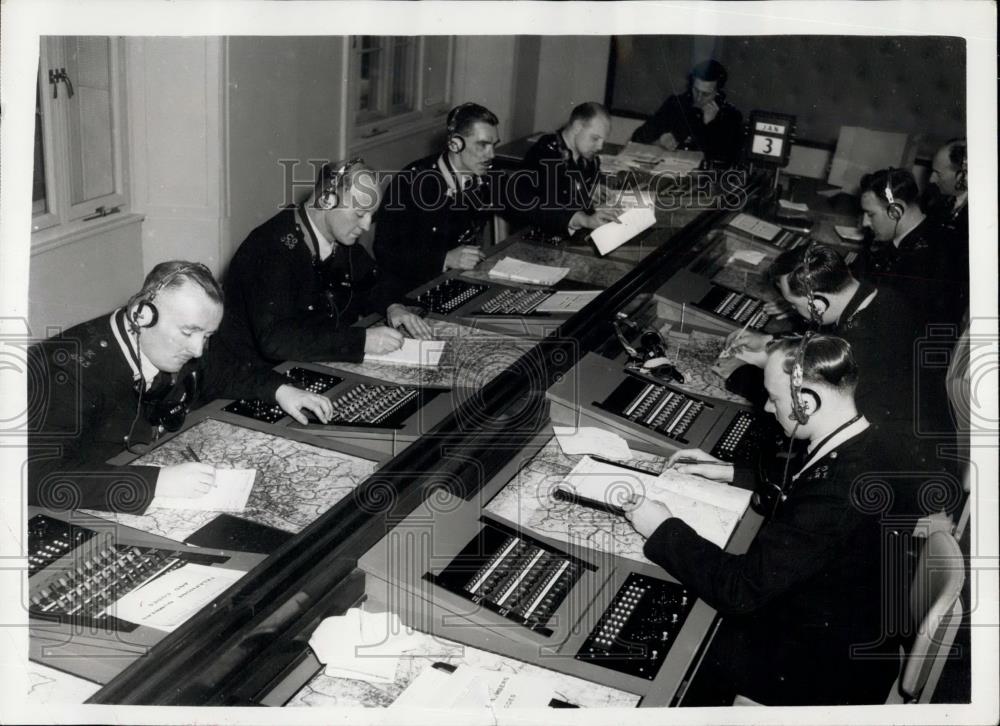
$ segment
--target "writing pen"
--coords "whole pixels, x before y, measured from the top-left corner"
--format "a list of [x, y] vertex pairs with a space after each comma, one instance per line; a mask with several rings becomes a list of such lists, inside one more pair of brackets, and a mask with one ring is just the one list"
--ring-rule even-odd
[[656, 472], [650, 470], [628, 465], [593, 455], [590, 455], [590, 458], [595, 461], [600, 463], [619, 467], [631, 471], [642, 474], [657, 476]]
[[[736, 336], [732, 337], [734, 343], [740, 336], [743, 333], [747, 330], [754, 316], [751, 315], [744, 324]], [[720, 358], [732, 354], [732, 353], [736, 346], [732, 345], [728, 345], [720, 354]]]
[[718, 461], [708, 461], [691, 458], [681, 458], [674, 461], [670, 466], [673, 467], [679, 464], [702, 464], [724, 466], [732, 467], [734, 465], [730, 462]]
[[194, 462], [200, 463], [201, 461], [196, 453], [189, 444], [185, 448], [187, 454], [190, 460]]

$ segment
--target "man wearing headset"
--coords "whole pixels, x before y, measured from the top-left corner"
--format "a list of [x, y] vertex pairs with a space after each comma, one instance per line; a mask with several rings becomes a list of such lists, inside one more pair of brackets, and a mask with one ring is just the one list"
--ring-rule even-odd
[[[358, 159], [348, 162], [323, 165], [310, 196], [303, 203], [286, 208], [251, 232], [235, 253], [225, 279], [226, 310], [213, 350], [241, 362], [248, 369], [290, 360], [312, 362], [336, 361], [361, 362], [365, 353], [386, 353], [400, 348], [404, 337], [396, 328], [403, 326], [415, 337], [430, 337], [430, 329], [422, 319], [384, 297], [381, 271], [357, 239], [370, 228], [382, 192], [374, 172]], [[361, 315], [385, 313], [388, 324], [366, 328], [352, 326]]]
[[385, 273], [394, 299], [450, 269], [470, 270], [484, 258], [481, 249], [482, 233], [493, 212], [502, 208], [502, 204], [494, 204], [498, 177], [489, 174], [499, 141], [498, 118], [489, 109], [474, 103], [464, 103], [452, 109], [446, 120], [446, 148], [440, 153], [412, 162], [392, 178], [386, 193], [386, 200], [378, 213], [374, 248], [375, 256]]
[[968, 244], [969, 225], [968, 212], [968, 186], [967, 179], [968, 165], [966, 140], [962, 138], [949, 140], [936, 152], [932, 160], [932, 170], [927, 191], [931, 193], [929, 202], [925, 207], [930, 214], [940, 225], [949, 229], [955, 233], [957, 241], [964, 240]]
[[202, 356], [223, 315], [222, 291], [209, 270], [202, 264], [176, 261], [160, 263], [149, 273], [140, 291], [116, 311], [73, 327], [58, 336], [31, 347], [29, 354], [29, 503], [56, 509], [90, 508], [137, 513], [145, 511], [155, 496], [196, 497], [214, 487], [215, 469], [207, 464], [191, 462], [161, 468], [150, 466], [110, 466], [104, 462], [126, 450], [138, 453], [165, 432], [179, 429], [189, 408], [215, 397], [252, 397], [277, 402], [285, 412], [305, 424], [304, 408], [326, 421], [333, 412], [329, 400], [290, 385], [285, 378], [265, 368], [239, 374], [219, 358], [210, 366]]
[[[880, 474], [892, 470], [884, 458], [888, 447], [857, 408], [853, 397], [859, 374], [848, 343], [829, 335], [777, 341], [768, 352], [763, 378], [769, 399], [766, 405], [789, 437], [808, 443], [805, 461], [789, 469], [773, 499], [773, 511], [744, 555], [729, 554], [702, 537], [661, 503], [646, 498], [635, 502], [628, 519], [646, 539], [644, 554], [723, 615], [722, 625], [683, 704], [688, 705], [730, 705], [736, 693], [766, 705], [821, 705], [883, 703], [897, 674], [896, 643], [884, 640], [881, 508], [885, 501]], [[696, 456], [705, 463], [685, 466], [691, 472], [721, 481], [733, 480], [734, 470], [698, 449], [675, 453], [667, 465]], [[883, 657], [853, 657], [852, 647], [867, 647]]]
[[947, 238], [926, 215], [920, 205], [918, 187], [910, 171], [889, 168], [864, 176], [860, 183], [863, 226], [871, 230], [873, 245], [859, 259], [861, 276], [874, 278], [878, 283], [892, 285], [915, 303], [918, 323], [960, 323], [964, 314], [961, 308], [962, 291], [968, 287], [968, 272], [959, 270], [959, 256], [949, 246]]
[[633, 133], [632, 140], [640, 143], [657, 144], [671, 151], [678, 149], [702, 151], [708, 160], [732, 163], [738, 159], [743, 143], [742, 114], [725, 100], [724, 88], [728, 75], [721, 63], [713, 59], [698, 63], [689, 74], [687, 92], [670, 96], [652, 116]]
[[530, 149], [523, 163], [524, 174], [518, 176], [528, 182], [518, 186], [517, 196], [519, 207], [523, 202], [527, 208], [523, 213], [524, 219], [553, 235], [571, 235], [579, 229], [594, 229], [617, 218], [616, 210], [595, 206], [596, 197], [601, 192], [599, 154], [611, 130], [611, 119], [605, 107], [595, 102], [584, 102], [573, 109], [566, 125], [554, 133], [543, 135]]

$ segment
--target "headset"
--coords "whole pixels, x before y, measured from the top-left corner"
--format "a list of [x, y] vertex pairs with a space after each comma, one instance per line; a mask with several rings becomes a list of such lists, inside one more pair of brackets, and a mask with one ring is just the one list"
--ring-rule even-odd
[[[811, 240], [808, 245], [803, 255], [802, 265], [803, 269], [802, 282], [805, 288], [807, 303], [807, 307], [812, 324], [818, 328], [823, 325], [822, 315], [830, 307], [830, 301], [826, 296], [816, 292], [812, 269], [812, 265], [816, 258], [817, 241]], [[823, 305], [822, 310], [819, 305]]]
[[329, 211], [339, 206], [340, 196], [337, 190], [343, 188], [344, 180], [353, 168], [364, 163], [364, 160], [360, 157], [354, 157], [340, 166], [323, 184], [323, 191], [317, 201], [317, 206], [325, 211]]
[[889, 218], [898, 224], [902, 218], [905, 211], [905, 207], [903, 203], [895, 200], [891, 186], [891, 181], [893, 169], [891, 167], [887, 170], [886, 183], [884, 194], [887, 202], [886, 213]]
[[790, 378], [791, 406], [792, 410], [789, 418], [795, 421], [797, 425], [806, 425], [813, 414], [820, 409], [822, 401], [820, 397], [813, 389], [803, 386], [804, 376], [804, 361], [809, 343], [814, 334], [810, 330], [802, 338], [796, 352]]
[[153, 327], [158, 321], [159, 313], [154, 300], [164, 288], [179, 276], [196, 269], [200, 269], [211, 277], [211, 273], [203, 263], [188, 263], [169, 273], [149, 291], [145, 293], [141, 291], [131, 298], [126, 305], [126, 317], [132, 331], [137, 334], [143, 329]]
[[639, 336], [639, 348], [634, 347], [628, 341], [626, 330], [633, 335], [639, 331], [639, 327], [622, 312], [618, 311], [612, 323], [616, 336], [632, 362], [645, 374], [665, 382], [685, 383], [684, 375], [667, 358], [667, 345], [659, 331], [647, 327]]
[[460, 153], [465, 149], [466, 145], [465, 139], [458, 133], [458, 129], [464, 120], [462, 117], [471, 109], [480, 105], [472, 102], [465, 102], [453, 108], [449, 113], [447, 117], [446, 123], [447, 145], [449, 150], [454, 153]]

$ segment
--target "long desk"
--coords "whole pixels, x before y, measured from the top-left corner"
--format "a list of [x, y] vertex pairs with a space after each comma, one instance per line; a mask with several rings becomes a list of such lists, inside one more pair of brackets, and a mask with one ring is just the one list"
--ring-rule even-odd
[[[553, 320], [544, 338], [523, 314], [515, 325], [497, 326], [462, 309], [428, 316], [436, 333], [449, 341], [440, 369], [403, 369], [383, 364], [286, 364], [281, 370], [304, 367], [339, 379], [325, 393], [333, 399], [347, 386], [363, 383], [438, 392], [433, 404], [420, 402], [413, 427], [392, 435], [358, 426], [297, 427], [286, 417], [251, 408], [265, 418], [249, 418], [231, 409], [233, 402], [219, 401], [191, 415], [183, 429], [143, 456], [143, 463], [173, 463], [191, 446], [205, 462], [258, 469], [258, 477], [244, 518], [288, 532], [293, 537], [189, 622], [154, 645], [89, 699], [96, 703], [321, 705], [348, 692], [369, 694], [341, 702], [384, 706], [428, 663], [409, 662], [398, 672], [395, 688], [332, 683], [312, 657], [305, 642], [320, 620], [359, 603], [391, 609], [426, 633], [466, 647], [464, 658], [500, 669], [539, 669], [562, 683], [577, 705], [663, 705], [678, 701], [712, 630], [716, 614], [690, 594], [683, 595], [686, 611], [655, 670], [641, 676], [624, 674], [574, 657], [618, 591], [632, 575], [670, 584], [670, 576], [643, 559], [639, 540], [619, 518], [546, 499], [542, 490], [574, 464], [552, 440], [547, 391], [567, 379], [586, 356], [596, 356], [620, 373], [623, 363], [610, 323], [617, 310], [660, 330], [668, 340], [668, 353], [686, 378], [678, 393], [708, 403], [713, 412], [742, 405], [710, 370], [721, 330], [671, 318], [661, 288], [677, 273], [699, 267], [719, 245], [737, 244], [723, 229], [731, 214], [706, 211], [680, 231], [659, 225], [641, 235], [641, 266], [622, 258], [602, 259], [588, 245], [548, 244], [518, 235], [495, 248], [479, 268], [464, 276], [467, 282], [494, 284], [487, 273], [504, 256], [570, 268], [569, 282], [601, 294], [582, 311]], [[559, 643], [542, 648], [546, 639], [488, 609], [479, 614], [487, 620], [470, 629], [454, 596], [439, 614], [434, 593], [423, 587], [430, 569], [441, 575], [446, 561], [425, 558], [462, 548], [484, 523], [545, 546], [554, 559], [567, 552], [586, 574], [563, 620], [550, 624]], [[136, 516], [100, 516], [165, 537], [182, 540], [213, 518], [215, 513], [159, 512]], [[635, 448], [637, 463], [655, 467], [670, 450], [669, 440], [654, 432]], [[385, 555], [408, 531], [434, 545], [406, 561]], [[740, 552], [750, 541], [759, 521], [748, 511], [727, 546]], [[207, 660], [201, 645], [207, 640], [219, 645]], [[404, 604], [392, 595], [405, 590], [417, 596]], [[729, 261], [715, 255], [723, 274]]]

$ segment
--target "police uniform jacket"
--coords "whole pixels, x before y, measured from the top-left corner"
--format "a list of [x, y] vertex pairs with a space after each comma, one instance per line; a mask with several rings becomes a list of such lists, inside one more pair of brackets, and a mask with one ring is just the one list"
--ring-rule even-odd
[[140, 400], [140, 359], [128, 331], [123, 308], [71, 328], [59, 336], [34, 345], [29, 352], [29, 438], [28, 491], [30, 504], [56, 509], [90, 508], [137, 513], [143, 512], [152, 500], [159, 468], [151, 466], [110, 466], [105, 461], [126, 451], [125, 436], [133, 447], [150, 443], [163, 433], [146, 418], [155, 401], [167, 401], [188, 409], [214, 397], [254, 397], [273, 401], [275, 392], [286, 379], [263, 368], [244, 376], [234, 376], [231, 369], [215, 367], [204, 358], [191, 360], [176, 374], [159, 373]]
[[518, 204], [527, 203], [520, 213], [526, 222], [537, 225], [552, 235], [567, 235], [571, 218], [577, 211], [593, 214], [592, 195], [600, 176], [600, 162], [597, 156], [589, 160], [583, 157], [574, 160], [571, 150], [567, 146], [561, 132], [543, 135], [532, 147], [524, 159], [523, 170], [527, 173], [518, 178], [525, 181], [518, 187], [517, 196]]
[[711, 123], [705, 124], [702, 110], [694, 106], [692, 94], [689, 90], [683, 94], [670, 96], [650, 118], [636, 129], [631, 138], [636, 142], [649, 144], [656, 143], [663, 134], [670, 132], [677, 141], [681, 149], [703, 151], [707, 160], [733, 162], [738, 159], [743, 143], [742, 115], [734, 106], [718, 98], [719, 111]]
[[448, 161], [446, 153], [413, 162], [392, 178], [376, 218], [374, 253], [384, 277], [388, 297], [396, 301], [402, 299], [405, 294], [443, 273], [446, 254], [452, 249], [464, 245], [480, 245], [483, 228], [500, 206], [493, 202], [498, 176], [493, 174], [478, 178], [464, 190], [457, 174]]
[[224, 284], [226, 301], [223, 321], [213, 341], [212, 355], [222, 351], [227, 357], [240, 361], [242, 367], [251, 370], [260, 365], [272, 365], [286, 360], [359, 362], [364, 356], [365, 328], [351, 326], [362, 315], [383, 309], [376, 267], [370, 255], [357, 243], [347, 246], [335, 242], [334, 253], [322, 261], [318, 258], [319, 243], [302, 205], [285, 209], [251, 232], [233, 257]]
[[[671, 517], [661, 524], [645, 544], [645, 554], [723, 615], [722, 646], [712, 646], [716, 663], [740, 694], [767, 705], [872, 703], [885, 699], [899, 667], [892, 655], [895, 645], [882, 642], [881, 515], [888, 497], [876, 474], [884, 471], [882, 452], [887, 446], [862, 418], [816, 449], [785, 489], [787, 499], [778, 503], [774, 514], [767, 520], [744, 555], [729, 554], [702, 537], [680, 519]], [[852, 657], [851, 646], [866, 646], [891, 655], [887, 658], [863, 659]]]

